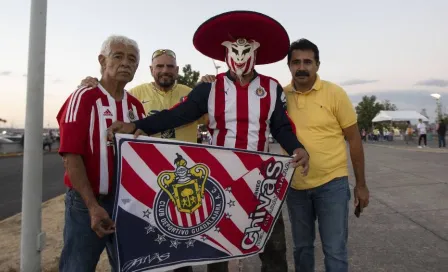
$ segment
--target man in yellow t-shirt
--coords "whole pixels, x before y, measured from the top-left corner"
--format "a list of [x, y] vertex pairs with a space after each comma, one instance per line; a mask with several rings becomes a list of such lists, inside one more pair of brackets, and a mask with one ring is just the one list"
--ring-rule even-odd
[[[190, 93], [191, 88], [185, 85], [179, 84], [176, 81], [179, 69], [176, 62], [176, 56], [173, 51], [167, 49], [163, 50], [156, 50], [152, 56], [152, 64], [150, 67], [154, 82], [141, 84], [133, 88], [128, 92], [139, 99], [148, 115], [151, 115], [163, 110], [171, 108], [183, 100]], [[196, 143], [197, 139], [198, 125], [206, 123], [206, 116], [192, 123], [151, 136]]]
[[326, 271], [348, 271], [347, 241], [348, 231], [348, 217], [350, 194], [348, 179], [347, 155], [345, 137], [348, 142], [356, 180], [356, 184], [354, 189], [355, 205], [361, 210], [368, 205], [369, 193], [365, 180], [363, 147], [357, 124], [357, 117], [352, 104], [345, 91], [340, 87], [330, 82], [321, 80], [317, 72], [320, 64], [319, 57], [319, 51], [316, 45], [304, 38], [291, 44], [288, 56], [288, 65], [292, 75], [292, 80], [290, 84], [284, 87], [287, 111], [296, 128], [297, 136], [306, 148], [310, 156], [309, 165], [309, 174], [303, 177], [299, 171], [295, 172], [287, 201], [293, 234], [295, 267], [295, 271], [314, 271], [314, 256], [315, 222], [317, 218], [325, 257], [325, 263]]

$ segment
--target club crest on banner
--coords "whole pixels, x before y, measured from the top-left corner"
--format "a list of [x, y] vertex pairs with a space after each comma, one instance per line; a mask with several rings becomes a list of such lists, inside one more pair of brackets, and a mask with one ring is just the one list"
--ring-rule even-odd
[[[158, 194], [154, 202], [156, 212], [155, 217], [159, 228], [167, 236], [179, 239], [187, 239], [201, 234], [207, 231], [216, 225], [222, 217], [225, 209], [225, 197], [224, 192], [220, 185], [209, 176], [210, 170], [205, 164], [196, 164], [189, 169], [186, 161], [181, 155], [177, 154], [177, 158], [174, 160], [175, 170], [161, 172], [157, 178], [157, 182], [161, 190]], [[194, 216], [196, 220], [190, 223], [183, 222], [182, 217], [183, 213]]]

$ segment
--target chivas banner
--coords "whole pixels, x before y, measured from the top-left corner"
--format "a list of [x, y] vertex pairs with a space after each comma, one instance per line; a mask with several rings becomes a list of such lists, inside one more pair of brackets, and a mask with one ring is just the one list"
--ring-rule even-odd
[[116, 222], [116, 240], [120, 271], [164, 271], [190, 265], [198, 265], [245, 257], [261, 252], [269, 237], [281, 209], [294, 169], [290, 167], [290, 157], [203, 145], [168, 141], [156, 138], [142, 137], [133, 140], [133, 136], [117, 134], [115, 143], [117, 175], [117, 191], [114, 218]]

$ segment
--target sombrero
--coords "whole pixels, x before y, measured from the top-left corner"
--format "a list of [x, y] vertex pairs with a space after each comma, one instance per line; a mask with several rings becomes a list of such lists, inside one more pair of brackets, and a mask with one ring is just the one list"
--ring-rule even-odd
[[289, 36], [284, 28], [279, 22], [268, 16], [257, 12], [249, 11], [232, 11], [217, 15], [209, 19], [199, 26], [194, 35], [193, 40], [193, 44], [197, 50], [206, 56], [216, 60], [225, 61], [226, 49], [221, 43], [225, 41], [235, 41], [240, 38], [244, 38], [248, 40], [253, 39], [261, 44], [257, 51], [256, 61], [256, 65], [273, 63], [284, 59], [287, 55], [290, 44]]

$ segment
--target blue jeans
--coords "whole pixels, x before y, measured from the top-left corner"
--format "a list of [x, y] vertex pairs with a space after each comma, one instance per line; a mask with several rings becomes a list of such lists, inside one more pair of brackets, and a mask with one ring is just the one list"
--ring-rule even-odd
[[[100, 256], [105, 248], [106, 248], [110, 263], [113, 271], [116, 271], [115, 267], [117, 262], [116, 251], [114, 245], [114, 238], [113, 234], [100, 238], [97, 235], [91, 228], [90, 217], [86, 206], [79, 193], [72, 189], [69, 189], [66, 194], [65, 203], [65, 224], [63, 234], [64, 245], [62, 251], [59, 266], [59, 271], [64, 272], [95, 272]], [[114, 197], [108, 197], [98, 200], [99, 204], [112, 216], [114, 201]]]
[[350, 192], [348, 181], [348, 177], [341, 177], [333, 180], [321, 186], [306, 190], [295, 190], [291, 188], [288, 194], [287, 203], [292, 230], [295, 267], [295, 271], [306, 272], [313, 272], [315, 265], [314, 249], [315, 233], [315, 221], [318, 220], [319, 229], [325, 260], [325, 272], [348, 272], [348, 266], [347, 242], [348, 238], [348, 219]]
[[439, 148], [442, 147], [446, 147], [445, 135], [443, 135], [439, 134], [438, 136]]

